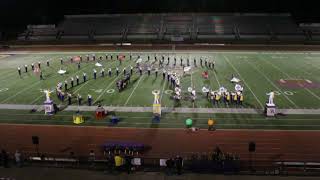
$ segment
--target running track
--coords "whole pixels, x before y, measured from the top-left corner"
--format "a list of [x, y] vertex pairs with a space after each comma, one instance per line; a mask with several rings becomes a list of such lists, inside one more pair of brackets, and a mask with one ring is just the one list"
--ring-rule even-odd
[[87, 156], [91, 149], [95, 150], [97, 156], [101, 155], [101, 150], [100, 145], [107, 141], [134, 141], [149, 145], [153, 148], [145, 154], [146, 156], [159, 157], [169, 157], [177, 154], [188, 155], [194, 152], [203, 153], [209, 152], [217, 145], [225, 152], [235, 153], [239, 154], [241, 159], [245, 160], [249, 159], [248, 146], [249, 141], [256, 141], [256, 152], [253, 156], [255, 160], [268, 161], [299, 161], [320, 162], [320, 131], [279, 131], [247, 130], [219, 130], [212, 132], [205, 130], [201, 130], [197, 132], [188, 132], [184, 129], [157, 129], [119, 128], [97, 127], [56, 126], [42, 125], [22, 125], [0, 124], [0, 130], [1, 134], [0, 139], [0, 148], [3, 148], [12, 153], [18, 148], [25, 152], [34, 152], [35, 148], [32, 144], [31, 136], [35, 135], [39, 136], [40, 140], [39, 150], [47, 154], [64, 155], [68, 155], [70, 151], [74, 151], [76, 155], [83, 156]]

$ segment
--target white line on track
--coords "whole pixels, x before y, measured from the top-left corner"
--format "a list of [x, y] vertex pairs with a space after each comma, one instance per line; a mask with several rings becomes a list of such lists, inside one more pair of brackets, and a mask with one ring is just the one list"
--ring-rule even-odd
[[[288, 78], [293, 79], [293, 77], [292, 77], [287, 73], [282, 70], [277, 66], [270, 62], [266, 60], [264, 61], [266, 62], [279, 71], [283, 74], [287, 76]], [[303, 89], [304, 89], [308, 92], [313, 96], [319, 100], [320, 100], [320, 97], [311, 91], [307, 88], [303, 87]]]
[[138, 87], [141, 80], [144, 79], [145, 76], [141, 77], [139, 77], [139, 80], [137, 84], [133, 90], [130, 95], [127, 99], [124, 105], [125, 107], [127, 105], [131, 97], [135, 91], [137, 87]]
[[295, 108], [299, 108], [286, 94], [282, 92], [282, 90], [271, 81], [267, 76], [254, 65], [252, 65], [252, 63], [248, 60], [245, 59], [246, 62], [255, 69], [256, 69], [256, 71], [260, 73], [271, 85], [284, 95], [287, 100], [293, 105], [294, 105]]
[[262, 104], [255, 94], [250, 87], [246, 82], [239, 72], [232, 64], [233, 63], [230, 63], [227, 57], [223, 55], [222, 55], [224, 58], [232, 68], [236, 71], [239, 76], [243, 81], [244, 83], [248, 88], [255, 98], [259, 104], [262, 109], [264, 108], [263, 104]]

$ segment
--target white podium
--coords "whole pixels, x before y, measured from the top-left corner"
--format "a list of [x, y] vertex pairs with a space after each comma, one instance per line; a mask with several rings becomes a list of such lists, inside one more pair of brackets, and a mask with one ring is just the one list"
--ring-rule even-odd
[[276, 108], [275, 104], [272, 104], [266, 103], [265, 109], [265, 113], [267, 117], [274, 117], [276, 114]]
[[54, 114], [54, 112], [53, 101], [51, 100], [47, 101], [44, 102], [44, 107], [45, 113], [46, 115], [50, 115]]

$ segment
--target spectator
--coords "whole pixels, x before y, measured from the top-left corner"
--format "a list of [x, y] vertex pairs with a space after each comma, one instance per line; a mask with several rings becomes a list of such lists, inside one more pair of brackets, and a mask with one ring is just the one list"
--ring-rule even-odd
[[170, 159], [166, 160], [167, 174], [167, 175], [171, 175], [172, 169], [174, 165], [174, 162], [172, 158], [168, 158]]
[[130, 174], [132, 165], [131, 163], [132, 157], [130, 155], [126, 155], [125, 158], [125, 163], [127, 174]]
[[94, 165], [95, 158], [95, 154], [93, 150], [90, 150], [89, 155], [89, 159], [88, 159], [91, 165], [92, 168]]
[[21, 167], [21, 154], [19, 150], [16, 150], [15, 155], [14, 153], [15, 158], [15, 162], [17, 167]]
[[3, 149], [2, 148], [1, 154], [2, 160], [2, 164], [4, 168], [8, 168], [8, 156], [7, 152]]
[[114, 158], [115, 164], [115, 168], [118, 172], [120, 170], [122, 165], [123, 165], [123, 158], [118, 154], [116, 154]]
[[178, 175], [181, 175], [182, 171], [183, 161], [182, 156], [181, 158], [178, 154], [175, 160], [175, 163], [177, 170]]

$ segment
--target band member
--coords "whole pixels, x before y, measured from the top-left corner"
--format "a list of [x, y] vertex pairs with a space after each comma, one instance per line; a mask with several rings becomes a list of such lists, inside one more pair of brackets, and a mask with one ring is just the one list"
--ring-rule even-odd
[[41, 62], [39, 60], [38, 64], [38, 68], [41, 69]]
[[65, 97], [65, 93], [63, 92], [61, 92], [60, 95], [61, 101], [63, 102]]
[[155, 72], [156, 78], [158, 75], [158, 67], [157, 69], [156, 67]]
[[126, 67], [124, 67], [123, 70], [123, 75], [126, 75]]
[[79, 85], [79, 77], [80, 76], [76, 75], [76, 84]]
[[80, 62], [82, 62], [82, 56], [78, 56], [80, 57]]
[[86, 79], [86, 73], [83, 73], [83, 82], [86, 82], [87, 77]]
[[70, 79], [71, 87], [74, 87], [74, 78], [72, 76]]
[[200, 65], [203, 66], [203, 61], [201, 57], [200, 60]]
[[24, 65], [25, 69], [26, 74], [28, 72], [28, 68], [27, 65]]
[[64, 83], [66, 84], [64, 84], [65, 86], [65, 91], [67, 91], [68, 87], [68, 83], [66, 79]]
[[32, 62], [31, 66], [33, 72], [34, 70], [34, 64]]
[[112, 75], [112, 71], [110, 67], [108, 70], [109, 77], [113, 76]]
[[116, 68], [116, 74], [118, 77], [119, 74], [119, 70], [117, 66]]
[[92, 97], [89, 93], [88, 95], [88, 106], [91, 106], [92, 104]]
[[80, 62], [77, 64], [78, 69], [79, 71], [81, 67]]
[[40, 80], [43, 80], [43, 74], [41, 70], [40, 73]]
[[133, 68], [134, 67], [130, 66], [130, 75], [134, 74], [133, 73]]
[[150, 76], [151, 68], [149, 67], [147, 68], [148, 74], [148, 76]]
[[49, 68], [50, 64], [49, 60], [46, 61], [46, 62], [46, 63]]
[[196, 58], [194, 58], [194, 66], [198, 66], [196, 64]]
[[187, 66], [190, 66], [190, 62], [188, 57], [187, 62]]
[[18, 67], [18, 73], [20, 77], [21, 75], [21, 69], [22, 68]]
[[94, 56], [92, 58], [94, 62], [96, 59], [95, 54], [91, 55]]
[[181, 56], [180, 61], [180, 66], [182, 66], [182, 65], [183, 60]]
[[141, 77], [142, 74], [142, 69], [139, 65], [139, 71]]
[[95, 80], [97, 76], [97, 71], [94, 69], [93, 70], [93, 74]]
[[61, 66], [63, 63], [63, 59], [61, 57], [60, 60]]
[[162, 73], [163, 79], [165, 79], [166, 73], [165, 69], [164, 68]]
[[101, 77], [104, 77], [105, 73], [105, 71], [103, 67], [101, 70]]
[[240, 93], [239, 104], [242, 105], [243, 105], [243, 102], [244, 98], [242, 93]]
[[79, 107], [82, 103], [82, 98], [80, 94], [78, 94], [77, 96], [78, 102]]
[[67, 93], [68, 103], [68, 105], [71, 105], [72, 103], [72, 95], [69, 93]]

